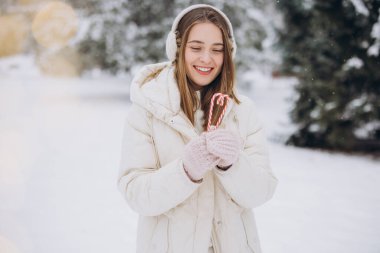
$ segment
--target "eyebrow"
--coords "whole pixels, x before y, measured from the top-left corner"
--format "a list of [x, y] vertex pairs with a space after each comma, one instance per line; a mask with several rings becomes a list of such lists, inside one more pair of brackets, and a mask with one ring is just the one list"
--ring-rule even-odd
[[[206, 44], [204, 42], [197, 40], [193, 40], [188, 42], [189, 43], [195, 43]], [[224, 46], [224, 44], [222, 43], [213, 43], [213, 45], [220, 46]]]

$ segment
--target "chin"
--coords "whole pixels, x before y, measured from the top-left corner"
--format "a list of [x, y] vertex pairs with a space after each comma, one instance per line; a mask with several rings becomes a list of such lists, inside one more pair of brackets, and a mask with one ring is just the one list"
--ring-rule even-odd
[[206, 86], [213, 82], [214, 81], [216, 77], [211, 77], [213, 78], [206, 78], [208, 79], [202, 78], [196, 78], [192, 79], [194, 83], [198, 85], [199, 86]]
[[213, 73], [209, 76], [203, 76], [199, 74], [196, 72], [191, 72], [191, 75], [190, 73], [189, 77], [192, 81], [192, 82], [198, 86], [199, 86], [199, 88], [207, 86], [214, 81], [217, 76]]
[[209, 85], [213, 80], [209, 81], [203, 81], [205, 80], [200, 81], [196, 81], [195, 79], [194, 83], [199, 86], [204, 87]]

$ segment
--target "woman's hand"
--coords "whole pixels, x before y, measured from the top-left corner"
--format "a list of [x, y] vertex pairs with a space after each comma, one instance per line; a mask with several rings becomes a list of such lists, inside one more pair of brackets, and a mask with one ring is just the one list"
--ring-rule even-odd
[[216, 156], [220, 159], [217, 165], [221, 169], [225, 168], [227, 169], [233, 164], [237, 161], [239, 154], [241, 143], [240, 139], [237, 135], [230, 131], [225, 129], [218, 129], [205, 133], [207, 149], [210, 153]]
[[193, 139], [185, 146], [183, 158], [184, 169], [192, 181], [196, 182], [201, 180], [206, 172], [210, 170], [217, 165], [220, 159], [216, 156], [212, 154], [207, 150], [205, 134], [201, 134], [201, 135]]

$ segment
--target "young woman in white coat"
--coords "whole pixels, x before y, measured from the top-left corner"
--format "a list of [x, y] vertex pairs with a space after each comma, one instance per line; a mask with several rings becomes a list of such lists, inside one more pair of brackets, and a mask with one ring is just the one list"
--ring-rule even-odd
[[[191, 6], [182, 11], [175, 19], [166, 41], [166, 52], [170, 61], [143, 67], [133, 80], [130, 93], [132, 104], [129, 110], [124, 132], [121, 167], [118, 182], [118, 187], [130, 207], [140, 214], [137, 235], [137, 253], [165, 252], [178, 253], [261, 253], [254, 216], [251, 209], [262, 204], [271, 198], [278, 183], [270, 168], [263, 130], [257, 118], [254, 106], [250, 99], [237, 93], [233, 59], [236, 52], [236, 45], [230, 21], [223, 12], [211, 6], [202, 4]], [[228, 94], [229, 100], [226, 107], [215, 105], [212, 112], [209, 111], [212, 98], [215, 93]], [[218, 126], [208, 129], [209, 125]]]

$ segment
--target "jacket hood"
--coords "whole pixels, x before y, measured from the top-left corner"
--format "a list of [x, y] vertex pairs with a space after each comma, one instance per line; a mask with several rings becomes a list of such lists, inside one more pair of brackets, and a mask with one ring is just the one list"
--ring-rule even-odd
[[137, 74], [132, 81], [130, 93], [130, 97], [132, 102], [137, 104], [151, 112], [156, 116], [166, 114], [174, 115], [179, 113], [180, 109], [180, 96], [178, 87], [174, 77], [174, 68], [170, 62], [164, 62], [160, 63], [154, 64], [144, 66]]
[[[154, 64], [144, 66], [136, 75], [132, 81], [130, 93], [130, 97], [132, 102], [146, 109], [156, 117], [166, 121], [170, 118], [181, 114], [182, 116], [186, 117], [182, 111], [180, 105], [180, 95], [177, 83], [174, 77], [174, 67], [171, 62], [164, 62], [160, 63]], [[231, 99], [226, 110], [225, 116], [229, 113], [234, 103]]]

